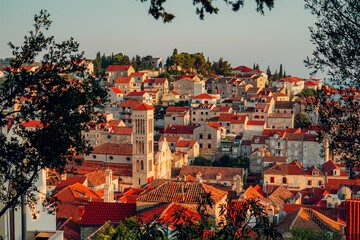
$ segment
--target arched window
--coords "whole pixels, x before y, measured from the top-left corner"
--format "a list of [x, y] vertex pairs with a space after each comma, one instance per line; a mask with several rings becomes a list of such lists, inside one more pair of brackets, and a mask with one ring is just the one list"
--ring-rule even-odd
[[285, 177], [283, 177], [282, 182], [283, 184], [287, 184], [287, 178]]
[[145, 161], [141, 160], [141, 170], [144, 170], [144, 162]]

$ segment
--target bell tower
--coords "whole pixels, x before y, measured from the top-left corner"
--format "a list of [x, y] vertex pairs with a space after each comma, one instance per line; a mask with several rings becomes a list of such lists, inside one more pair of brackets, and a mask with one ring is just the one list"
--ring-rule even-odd
[[151, 106], [143, 103], [133, 108], [132, 117], [133, 144], [132, 149], [133, 156], [132, 171], [132, 183], [133, 187], [137, 187], [153, 180], [154, 178], [154, 151], [153, 147], [154, 135], [154, 108]]

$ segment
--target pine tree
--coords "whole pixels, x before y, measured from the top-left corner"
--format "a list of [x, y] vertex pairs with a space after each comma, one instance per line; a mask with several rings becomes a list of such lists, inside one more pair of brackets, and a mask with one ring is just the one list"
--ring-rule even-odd
[[280, 64], [279, 75], [280, 80], [282, 77], [283, 79], [283, 68], [282, 64]]

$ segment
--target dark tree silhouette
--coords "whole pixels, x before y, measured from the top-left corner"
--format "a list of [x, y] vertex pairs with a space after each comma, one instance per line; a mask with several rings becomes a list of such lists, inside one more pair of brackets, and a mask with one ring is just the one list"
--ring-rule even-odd
[[[67, 161], [80, 153], [88, 153], [91, 148], [80, 132], [88, 130], [87, 124], [93, 115], [97, 113], [96, 109], [101, 108], [107, 99], [107, 92], [99, 86], [98, 82], [88, 76], [84, 62], [83, 54], [78, 51], [79, 44], [72, 39], [62, 42], [56, 43], [53, 36], [47, 37], [42, 30], [48, 30], [51, 24], [47, 11], [42, 11], [34, 17], [34, 29], [25, 38], [22, 46], [18, 47], [9, 42], [14, 56], [10, 66], [6, 70], [6, 77], [0, 87], [0, 103], [1, 127], [10, 129], [11, 136], [5, 131], [0, 132], [0, 200], [4, 205], [0, 212], [0, 217], [10, 208], [18, 206], [20, 195], [26, 195], [28, 203], [37, 201], [34, 193], [38, 190], [34, 184], [38, 177], [41, 170], [48, 169], [54, 169], [62, 174], [66, 169]], [[34, 63], [35, 59], [42, 55], [41, 64], [35, 71], [29, 71], [23, 66]], [[36, 120], [37, 124], [32, 129], [24, 126], [31, 120]]]

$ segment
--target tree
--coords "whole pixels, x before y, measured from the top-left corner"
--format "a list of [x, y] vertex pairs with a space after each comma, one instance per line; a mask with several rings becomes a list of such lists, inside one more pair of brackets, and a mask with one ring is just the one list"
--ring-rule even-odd
[[310, 27], [311, 36], [311, 40], [316, 47], [313, 53], [313, 57], [305, 60], [305, 65], [315, 73], [319, 71], [325, 72], [330, 78], [329, 80], [334, 84], [350, 86], [360, 88], [360, 73], [359, 69], [360, 63], [360, 23], [359, 19], [360, 11], [360, 2], [356, 0], [326, 0], [322, 1], [306, 0], [305, 7], [311, 11], [311, 13], [317, 17], [317, 21], [314, 27]]
[[[360, 9], [360, 2], [356, 0], [326, 0], [322, 1], [306, 0], [305, 6], [310, 12], [318, 18], [315, 26], [310, 28], [311, 36], [311, 40], [316, 46], [312, 58], [306, 58], [305, 65], [315, 73], [319, 71], [324, 72], [329, 76], [329, 81], [333, 84], [339, 85], [343, 87], [360, 87], [360, 73], [359, 69], [360, 59], [360, 25], [359, 21]], [[307, 99], [308, 103], [307, 108], [311, 111], [317, 114], [319, 128], [318, 133], [319, 142], [325, 138], [329, 140], [329, 144], [333, 153], [341, 157], [341, 159], [346, 165], [350, 172], [350, 176], [354, 177], [354, 168], [360, 165], [360, 106], [355, 97], [357, 90], [353, 89], [337, 90], [343, 96], [339, 100], [333, 99], [334, 91], [325, 86], [314, 96]]]
[[314, 89], [306, 88], [308, 89], [303, 89], [299, 94], [295, 95], [301, 98], [304, 97], [306, 97], [315, 96], [317, 91]]
[[290, 239], [291, 240], [315, 240], [319, 239], [328, 240], [332, 240], [341, 239], [339, 235], [334, 233], [330, 234], [327, 232], [317, 232], [308, 228], [294, 228], [290, 230], [290, 232], [292, 236]]
[[[171, 13], [166, 11], [163, 5], [166, 3], [166, 0], [155, 1], [151, 0], [149, 10], [148, 9], [149, 14], [153, 16], [156, 20], [161, 19], [164, 23], [171, 22], [175, 17], [175, 15]], [[193, 0], [193, 5], [196, 6], [196, 13], [202, 21], [206, 14], [218, 14], [219, 10], [214, 4], [212, 0]], [[270, 11], [274, 6], [274, 0], [255, 0], [257, 6], [256, 11], [264, 15], [264, 8], [267, 7]], [[231, 1], [227, 0], [223, 0], [228, 6], [229, 4], [233, 11], [237, 12], [240, 8], [244, 6], [245, 0], [235, 0]], [[142, 2], [147, 2], [147, 0], [139, 0]]]
[[309, 118], [308, 115], [302, 112], [298, 113], [297, 113], [294, 118], [294, 127], [297, 128], [307, 128], [309, 127], [311, 123]]
[[206, 159], [206, 158], [199, 156], [197, 157], [195, 157], [194, 162], [193, 160], [192, 165], [199, 166], [211, 166], [211, 161]]
[[232, 73], [232, 71], [231, 64], [229, 63], [221, 57], [220, 58], [217, 62], [213, 62], [212, 67], [211, 67], [215, 74], [226, 76], [231, 75]]
[[[0, 87], [1, 127], [11, 126], [12, 136], [6, 135], [4, 130], [0, 135], [0, 183], [1, 187], [0, 194], [0, 200], [4, 205], [0, 212], [0, 217], [9, 209], [19, 205], [21, 195], [26, 195], [26, 203], [37, 202], [35, 194], [37, 189], [34, 184], [38, 177], [41, 170], [48, 169], [54, 169], [60, 173], [65, 173], [67, 162], [80, 153], [87, 153], [92, 149], [82, 135], [82, 131], [88, 130], [87, 124], [98, 112], [105, 102], [107, 94], [106, 90], [100, 87], [98, 82], [87, 74], [83, 62], [83, 53], [78, 52], [79, 44], [73, 39], [57, 43], [53, 36], [47, 37], [43, 31], [48, 30], [51, 24], [50, 16], [45, 10], [34, 16], [34, 29], [25, 37], [22, 47], [17, 47], [10, 42], [9, 45], [13, 51], [14, 58], [10, 66], [6, 69], [7, 75]], [[34, 72], [26, 71], [23, 65], [32, 63], [43, 53], [40, 67]], [[30, 129], [24, 126], [31, 120], [37, 120], [36, 128]]]

